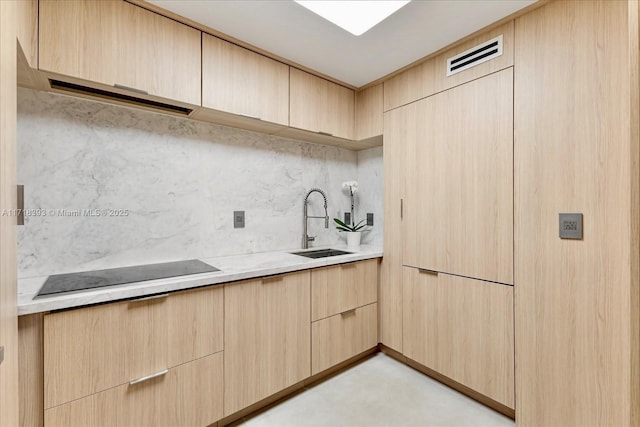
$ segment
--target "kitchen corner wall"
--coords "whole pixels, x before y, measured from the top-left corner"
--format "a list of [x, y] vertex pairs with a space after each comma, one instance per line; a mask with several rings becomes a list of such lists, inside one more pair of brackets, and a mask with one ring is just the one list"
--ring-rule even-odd
[[[316, 186], [327, 191], [330, 217], [339, 216], [350, 208], [349, 198], [340, 190], [342, 181], [358, 179], [361, 190], [357, 197], [356, 216], [364, 218], [367, 211], [375, 214], [375, 226], [363, 238], [363, 243], [382, 244], [382, 148], [356, 152], [255, 133], [236, 129], [20, 88], [18, 92], [18, 181], [25, 186], [25, 208], [28, 214], [18, 232], [18, 277], [29, 277], [76, 271], [186, 259], [299, 248], [302, 240], [302, 204], [304, 193]], [[318, 235], [315, 246], [336, 244], [345, 241], [332, 225], [325, 231], [323, 221], [311, 219], [309, 235]], [[310, 197], [310, 215], [323, 215], [321, 196], [315, 194]], [[246, 211], [245, 229], [233, 229], [233, 210]], [[115, 215], [129, 212], [124, 216], [104, 216], [104, 209]]]

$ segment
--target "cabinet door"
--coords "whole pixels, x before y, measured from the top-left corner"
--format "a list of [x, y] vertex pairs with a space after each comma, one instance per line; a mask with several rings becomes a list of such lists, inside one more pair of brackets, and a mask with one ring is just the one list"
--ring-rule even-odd
[[383, 197], [384, 219], [383, 235], [384, 255], [380, 265], [380, 294], [379, 299], [380, 321], [380, 342], [402, 353], [402, 277], [403, 247], [410, 245], [403, 241], [414, 236], [404, 236], [404, 230], [411, 222], [411, 209], [405, 209], [407, 185], [415, 185], [414, 181], [406, 180], [413, 175], [410, 169], [414, 163], [413, 158], [406, 158], [412, 152], [405, 147], [413, 145], [419, 129], [421, 129], [417, 114], [417, 102], [384, 113], [384, 127], [383, 166], [384, 186]]
[[377, 325], [377, 304], [374, 303], [324, 319], [312, 323], [312, 374], [314, 375], [376, 346], [378, 342]]
[[383, 134], [383, 84], [379, 84], [355, 93], [355, 140], [362, 140], [375, 137]]
[[304, 271], [270, 278], [251, 280], [225, 286], [225, 391], [224, 414], [229, 415], [302, 380], [310, 375], [310, 271]]
[[18, 40], [29, 66], [33, 68], [37, 68], [38, 60], [38, 48], [37, 44], [38, 24], [38, 0], [21, 0], [14, 2], [17, 8], [17, 20], [18, 24], [16, 28], [18, 33]]
[[297, 69], [291, 67], [290, 72], [290, 126], [314, 132], [326, 133], [340, 138], [353, 139], [354, 135], [354, 91]]
[[407, 190], [406, 213], [413, 218], [405, 233], [404, 262], [407, 265], [509, 284], [513, 284], [513, 74], [511, 68], [437, 94], [416, 103], [418, 128], [417, 136], [405, 139], [411, 154], [407, 156], [409, 176], [406, 181], [412, 184]]
[[116, 303], [49, 314], [44, 317], [44, 385], [45, 409], [163, 370], [167, 368], [167, 327], [166, 298]]
[[312, 296], [312, 320], [321, 319], [377, 301], [377, 259], [344, 264], [311, 270]]
[[450, 275], [424, 273], [417, 269], [404, 267], [404, 355], [417, 362], [509, 407], [514, 409], [514, 358], [513, 287]]
[[435, 93], [435, 63], [433, 58], [406, 70], [383, 82], [384, 88], [384, 112], [402, 106], [419, 99], [426, 97]]
[[[444, 52], [433, 58], [434, 80], [435, 92], [442, 91], [479, 78], [514, 65], [514, 21], [509, 21], [506, 24], [474, 37]], [[490, 60], [454, 74], [447, 76], [447, 60], [450, 58], [495, 38], [498, 36], [502, 36], [503, 43], [502, 54]]]
[[65, 1], [41, 0], [39, 8], [39, 69], [111, 86], [116, 84], [147, 92], [153, 95], [195, 105], [201, 104], [201, 33], [192, 28], [142, 8], [120, 0], [83, 0]]
[[167, 302], [168, 321], [168, 366], [175, 366], [221, 351], [223, 347], [223, 309], [223, 286], [213, 286], [204, 288], [179, 292], [171, 294]]
[[236, 114], [249, 116], [284, 125], [289, 125], [289, 66], [207, 34], [203, 34], [202, 63], [203, 106]]

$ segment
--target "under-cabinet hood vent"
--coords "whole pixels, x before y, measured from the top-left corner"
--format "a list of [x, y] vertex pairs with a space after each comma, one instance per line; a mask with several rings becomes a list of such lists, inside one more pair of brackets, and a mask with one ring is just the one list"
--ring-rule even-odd
[[61, 90], [103, 99], [107, 101], [115, 101], [121, 104], [127, 104], [139, 107], [144, 107], [162, 112], [176, 114], [184, 116], [188, 116], [192, 111], [192, 109], [168, 104], [156, 101], [136, 97], [132, 96], [85, 86], [59, 80], [49, 79], [51, 89]]
[[502, 55], [503, 51], [503, 34], [495, 38], [476, 46], [448, 59], [447, 62], [447, 77]]

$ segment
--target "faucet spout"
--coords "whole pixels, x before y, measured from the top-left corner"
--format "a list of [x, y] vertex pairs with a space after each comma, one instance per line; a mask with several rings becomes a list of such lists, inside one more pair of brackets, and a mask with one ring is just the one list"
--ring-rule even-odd
[[[304, 230], [302, 248], [306, 250], [309, 246], [309, 242], [315, 240], [315, 237], [308, 236], [308, 218], [324, 218], [325, 222], [325, 228], [329, 228], [329, 222], [328, 209], [327, 198], [325, 192], [318, 188], [313, 188], [308, 191], [304, 198], [303, 209], [303, 226]], [[308, 200], [310, 195], [315, 192], [316, 192], [322, 195], [324, 202], [325, 217], [310, 217], [308, 214]]]

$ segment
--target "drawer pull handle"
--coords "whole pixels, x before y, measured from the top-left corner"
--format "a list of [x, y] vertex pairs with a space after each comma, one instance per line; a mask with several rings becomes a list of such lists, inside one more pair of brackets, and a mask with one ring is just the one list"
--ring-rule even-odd
[[265, 284], [271, 282], [279, 281], [283, 279], [286, 274], [279, 274], [281, 275], [276, 275], [265, 277], [261, 279], [263, 284]]
[[167, 368], [163, 370], [137, 379], [136, 379], [129, 382], [129, 385], [132, 386], [152, 379], [166, 375], [169, 371]]
[[332, 133], [321, 131], [316, 132], [321, 135], [328, 136], [332, 137], [333, 135]]
[[238, 115], [242, 117], [243, 117], [256, 120], [263, 120], [260, 117], [248, 115], [248, 114], [239, 113]]
[[148, 92], [144, 90], [133, 88], [118, 84], [113, 84], [114, 88], [120, 89], [145, 95], [148, 95]]
[[138, 302], [147, 301], [157, 299], [165, 298], [169, 296], [169, 292], [164, 294], [160, 294], [142, 297], [140, 298], [131, 299], [128, 301], [134, 303]]
[[419, 268], [418, 269], [419, 273], [434, 275], [438, 276], [438, 272], [434, 270]]
[[353, 309], [347, 310], [343, 312], [339, 313], [342, 315], [340, 316], [346, 316], [351, 314], [355, 314], [356, 313], [356, 309], [355, 308]]

